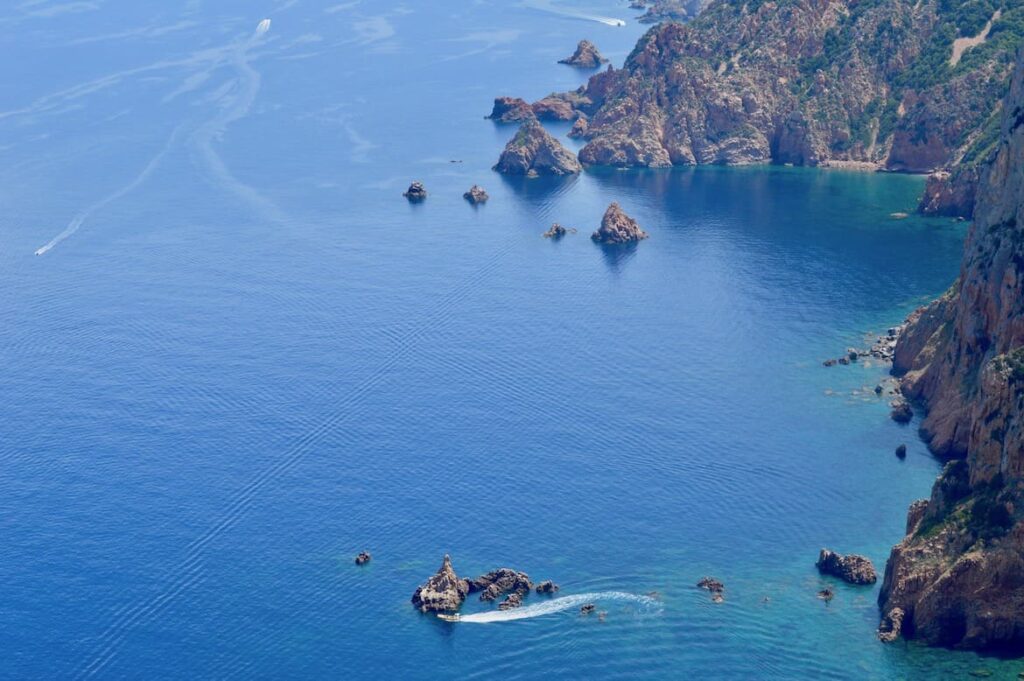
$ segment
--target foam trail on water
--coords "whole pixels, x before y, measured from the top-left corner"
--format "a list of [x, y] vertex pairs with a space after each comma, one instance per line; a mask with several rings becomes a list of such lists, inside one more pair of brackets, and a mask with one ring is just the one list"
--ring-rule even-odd
[[622, 27], [626, 26], [625, 20], [605, 16], [589, 14], [568, 9], [564, 9], [556, 7], [546, 0], [526, 0], [525, 6], [555, 14], [562, 16], [600, 23], [614, 27]]
[[588, 603], [613, 601], [634, 603], [645, 608], [655, 608], [660, 607], [660, 603], [653, 598], [624, 592], [595, 592], [556, 598], [546, 602], [502, 611], [498, 610], [459, 616], [450, 620], [461, 623], [489, 623], [528, 619], [556, 613], [579, 607]]
[[35, 255], [40, 256], [45, 254], [76, 232], [90, 215], [131, 192], [147, 180], [173, 145], [182, 126], [178, 126], [172, 133], [164, 147], [154, 156], [136, 178], [128, 184], [77, 214], [63, 231], [47, 243], [35, 251]]

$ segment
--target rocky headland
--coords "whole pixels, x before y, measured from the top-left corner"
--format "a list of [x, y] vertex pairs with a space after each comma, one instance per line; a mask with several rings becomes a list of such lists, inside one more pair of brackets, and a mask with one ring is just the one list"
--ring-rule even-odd
[[912, 315], [895, 348], [894, 371], [901, 377], [902, 393], [927, 409], [919, 431], [935, 453], [949, 461], [935, 483], [929, 499], [913, 502], [907, 517], [907, 536], [891, 551], [879, 599], [882, 615], [879, 637], [888, 642], [902, 636], [941, 646], [1024, 652], [1024, 410], [1024, 67], [1018, 64], [1002, 114], [997, 152], [980, 174], [973, 224], [966, 242], [959, 278], [945, 295]]
[[604, 214], [600, 228], [593, 233], [591, 239], [597, 243], [609, 245], [623, 244], [635, 242], [648, 238], [648, 234], [641, 229], [636, 221], [625, 213], [617, 202], [612, 202]]
[[581, 68], [591, 69], [600, 67], [603, 64], [609, 62], [601, 54], [596, 46], [588, 40], [581, 40], [578, 44], [574, 52], [571, 56], [559, 61], [559, 63]]
[[[910, 5], [896, 2], [868, 3], [852, 0], [711, 0], [691, 23], [664, 22], [654, 27], [640, 40], [622, 68], [595, 74], [581, 89], [560, 95], [588, 124], [576, 133], [589, 141], [579, 155], [584, 164], [636, 167], [707, 164], [785, 163], [925, 172], [954, 168], [983, 159], [995, 141], [1000, 99], [1007, 89], [1014, 51], [1024, 40], [1024, 8], [1005, 9], [992, 24], [991, 31], [954, 59], [954, 40], [977, 35], [998, 9], [961, 0], [926, 0]], [[967, 178], [948, 198], [959, 214], [970, 201]], [[694, 13], [690, 3], [632, 2], [653, 12], [684, 3], [687, 15]], [[936, 189], [933, 210], [953, 210]]]
[[517, 133], [508, 143], [493, 169], [504, 174], [534, 177], [540, 175], [567, 175], [576, 174], [582, 171], [582, 167], [574, 154], [566, 149], [561, 143], [548, 133], [535, 118], [523, 123]]

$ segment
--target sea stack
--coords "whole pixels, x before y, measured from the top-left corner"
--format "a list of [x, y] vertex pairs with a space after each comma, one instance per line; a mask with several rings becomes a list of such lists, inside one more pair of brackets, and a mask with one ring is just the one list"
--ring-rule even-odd
[[414, 592], [411, 601], [415, 607], [424, 612], [432, 611], [437, 612], [450, 612], [458, 610], [469, 591], [469, 584], [464, 580], [459, 579], [451, 564], [450, 556], [446, 554], [439, 570]]
[[635, 242], [648, 238], [648, 234], [641, 229], [636, 221], [624, 213], [617, 202], [613, 202], [605, 212], [601, 226], [591, 237], [593, 241], [603, 244], [623, 244]]
[[571, 56], [559, 61], [559, 63], [581, 68], [591, 69], [600, 67], [603, 64], [609, 62], [601, 54], [596, 46], [588, 40], [581, 40], [578, 44], [575, 51]]
[[563, 176], [581, 173], [582, 167], [576, 156], [550, 135], [535, 118], [525, 122], [506, 146], [498, 162], [493, 169], [504, 174], [534, 177], [541, 175]]

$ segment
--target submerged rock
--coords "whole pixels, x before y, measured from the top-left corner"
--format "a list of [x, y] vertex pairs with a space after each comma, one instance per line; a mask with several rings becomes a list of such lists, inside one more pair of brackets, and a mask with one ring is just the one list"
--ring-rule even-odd
[[633, 242], [648, 238], [648, 234], [643, 231], [635, 220], [624, 213], [618, 203], [613, 202], [606, 211], [600, 228], [594, 232], [591, 238], [596, 242], [604, 244], [621, 244]]
[[575, 51], [571, 56], [559, 61], [559, 63], [582, 68], [597, 68], [609, 61], [601, 55], [598, 49], [593, 43], [588, 40], [581, 40], [578, 44]]
[[834, 591], [830, 588], [826, 587], [818, 592], [817, 595], [818, 598], [827, 602], [832, 600], [834, 597]]
[[724, 584], [720, 581], [712, 577], [705, 576], [696, 584], [700, 588], [705, 589], [713, 593], [720, 593], [724, 591]]
[[422, 611], [449, 612], [457, 610], [463, 602], [469, 590], [467, 582], [458, 578], [451, 564], [450, 556], [446, 554], [439, 570], [414, 592], [411, 600], [414, 606]]
[[363, 565], [369, 562], [372, 558], [371, 554], [366, 551], [361, 551], [355, 558], [355, 565]]
[[417, 202], [425, 200], [427, 197], [427, 192], [423, 183], [419, 181], [414, 181], [403, 195], [405, 197], [411, 202]]
[[583, 615], [587, 615], [591, 614], [596, 611], [596, 606], [593, 604], [584, 604], [580, 609], [580, 613]]
[[896, 456], [901, 459], [905, 459], [907, 455], [907, 447], [904, 443], [897, 446], [895, 452]]
[[877, 579], [877, 574], [873, 565], [868, 558], [856, 554], [842, 555], [827, 549], [821, 549], [816, 565], [817, 569], [822, 573], [837, 577], [849, 583], [863, 585], [876, 583]]
[[504, 174], [534, 177], [540, 175], [568, 175], [581, 173], [582, 167], [575, 155], [564, 147], [544, 129], [536, 119], [525, 122], [506, 146], [498, 162], [493, 169]]
[[473, 185], [468, 191], [463, 194], [463, 198], [470, 202], [471, 204], [476, 205], [486, 202], [490, 197], [484, 189], [477, 185]]
[[503, 123], [520, 122], [532, 119], [535, 117], [532, 107], [524, 100], [520, 98], [506, 97], [496, 97], [494, 101], [491, 114], [486, 118]]

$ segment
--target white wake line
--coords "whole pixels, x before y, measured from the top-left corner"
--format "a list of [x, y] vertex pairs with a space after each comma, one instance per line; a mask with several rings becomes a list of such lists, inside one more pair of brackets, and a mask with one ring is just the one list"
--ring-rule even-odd
[[562, 16], [600, 23], [614, 27], [623, 27], [627, 25], [625, 20], [616, 18], [590, 14], [554, 7], [551, 3], [546, 0], [525, 0], [524, 4], [528, 7]]
[[454, 616], [446, 619], [450, 621], [462, 623], [492, 623], [534, 618], [556, 613], [575, 608], [594, 602], [606, 602], [610, 601], [634, 603], [647, 608], [660, 608], [660, 603], [653, 598], [624, 592], [596, 592], [567, 596], [553, 599], [543, 603], [501, 611], [501, 610]]
[[133, 191], [146, 181], [172, 147], [183, 125], [179, 125], [172, 133], [164, 146], [149, 162], [136, 178], [128, 184], [77, 214], [69, 223], [67, 227], [50, 241], [36, 250], [35, 255], [40, 256], [45, 254], [66, 239], [74, 234], [93, 213]]

